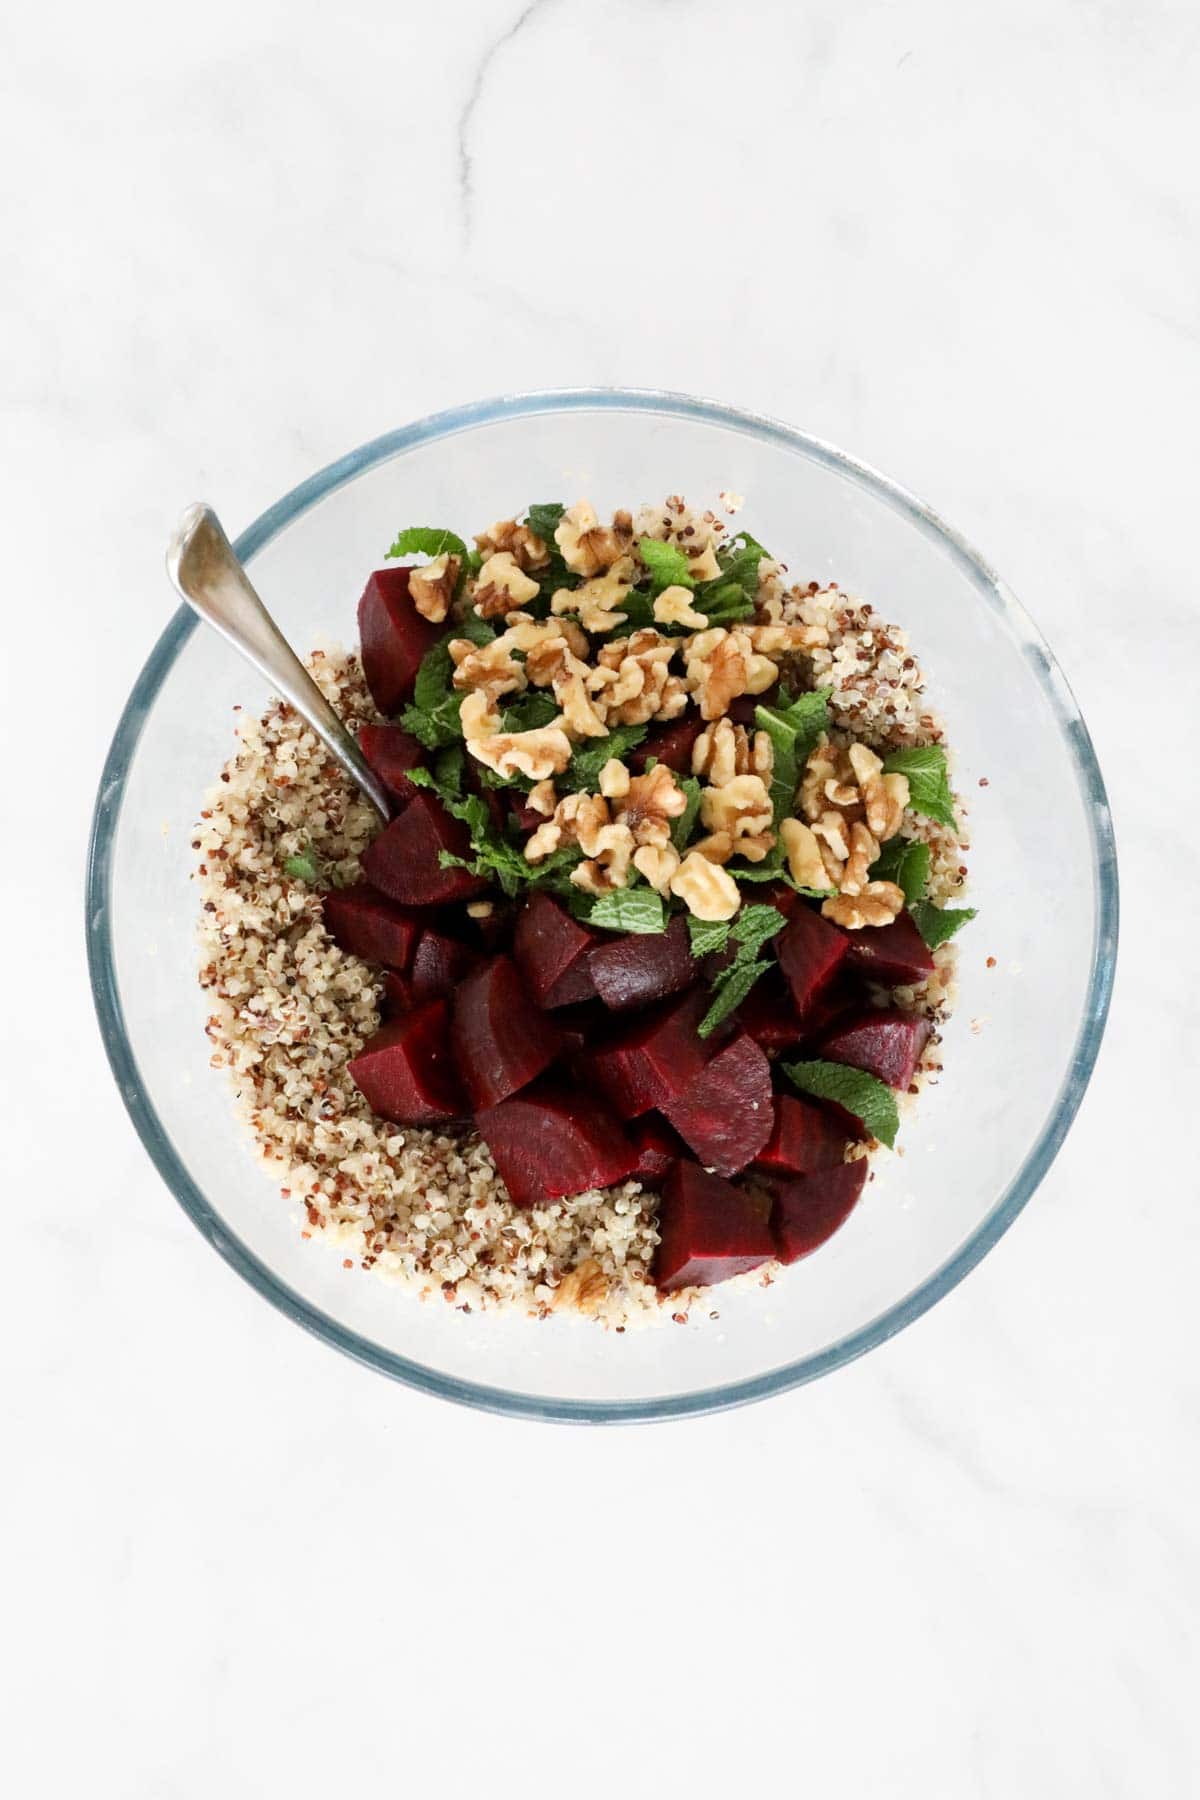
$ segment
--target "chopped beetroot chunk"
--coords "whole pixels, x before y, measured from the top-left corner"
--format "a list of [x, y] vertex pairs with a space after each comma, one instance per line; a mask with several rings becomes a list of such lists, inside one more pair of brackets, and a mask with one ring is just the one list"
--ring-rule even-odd
[[659, 1220], [660, 1242], [654, 1260], [654, 1279], [660, 1291], [667, 1292], [684, 1287], [709, 1285], [749, 1270], [774, 1257], [775, 1248], [771, 1233], [754, 1198], [692, 1162], [678, 1161], [664, 1184]]
[[860, 974], [885, 986], [916, 985], [926, 980], [934, 969], [934, 960], [910, 913], [904, 910], [889, 924], [879, 927], [868, 927], [848, 933], [848, 961]]
[[442, 634], [444, 627], [430, 622], [417, 611], [409, 596], [409, 569], [397, 567], [377, 570], [369, 577], [358, 605], [358, 620], [363, 670], [367, 685], [380, 712], [389, 716], [411, 698], [416, 675], [423, 657]]
[[771, 970], [757, 981], [735, 1015], [736, 1023], [767, 1051], [786, 1049], [798, 1044], [806, 1032], [793, 1005], [790, 992], [777, 970]]
[[684, 1145], [672, 1129], [656, 1114], [649, 1114], [629, 1123], [625, 1129], [637, 1152], [638, 1160], [631, 1174], [643, 1182], [658, 1183], [664, 1179], [680, 1156], [687, 1156]]
[[411, 983], [408, 977], [392, 969], [385, 970], [382, 1009], [385, 1021], [401, 1016], [413, 1010], [416, 1004]]
[[513, 961], [501, 955], [477, 969], [460, 984], [454, 996], [452, 1042], [460, 1076], [475, 1109], [493, 1106], [533, 1081], [560, 1052], [561, 1040], [554, 1026], [528, 999]]
[[770, 1066], [762, 1049], [747, 1034], [739, 1033], [683, 1089], [661, 1103], [661, 1109], [703, 1165], [729, 1176], [746, 1167], [763, 1149], [771, 1135], [774, 1121]]
[[631, 1175], [638, 1155], [613, 1115], [591, 1094], [547, 1079], [476, 1114], [476, 1124], [515, 1205], [531, 1206], [618, 1183]]
[[449, 815], [432, 793], [420, 791], [372, 842], [362, 858], [362, 870], [372, 885], [399, 902], [412, 906], [445, 904], [477, 894], [487, 883], [463, 868], [440, 866], [441, 851], [464, 857], [470, 854], [470, 837], [466, 826]]
[[422, 931], [415, 948], [409, 976], [415, 1000], [419, 1003], [427, 999], [451, 994], [459, 984], [480, 962], [480, 952], [438, 930], [427, 928]]
[[686, 922], [681, 913], [672, 920], [665, 934], [624, 934], [604, 940], [591, 951], [588, 967], [597, 994], [609, 1009], [619, 1011], [641, 1008], [688, 987], [696, 973]]
[[423, 765], [426, 753], [419, 741], [396, 725], [363, 725], [358, 734], [360, 747], [367, 761], [394, 799], [404, 804], [420, 790], [409, 780], [409, 772], [415, 767]]
[[838, 1023], [820, 1042], [820, 1056], [826, 1060], [846, 1064], [866, 1071], [897, 1090], [904, 1090], [909, 1086], [931, 1029], [929, 1021], [921, 1016], [896, 1010], [887, 1010], [865, 1007]]
[[694, 989], [622, 1025], [586, 1058], [587, 1067], [622, 1119], [636, 1117], [662, 1104], [685, 1089], [704, 1067], [712, 1053], [713, 1043], [699, 1038], [696, 1029], [711, 1001], [703, 989]]
[[650, 757], [678, 773], [690, 774], [693, 747], [704, 726], [704, 720], [694, 713], [651, 730], [643, 741], [628, 754], [627, 764], [634, 773], [642, 773]]
[[850, 1214], [862, 1193], [868, 1166], [865, 1158], [854, 1162], [820, 1170], [795, 1181], [775, 1184], [775, 1201], [771, 1221], [778, 1259], [789, 1264], [809, 1254], [832, 1236]]
[[598, 935], [580, 924], [549, 895], [537, 892], [530, 897], [518, 916], [513, 942], [513, 953], [528, 992], [539, 1007], [550, 1008], [577, 1003], [594, 997], [596, 990], [589, 967], [590, 954], [599, 941]]
[[402, 971], [407, 969], [421, 925], [419, 916], [407, 910], [365, 883], [347, 888], [330, 890], [322, 896], [325, 927], [336, 944], [349, 953]]
[[770, 1138], [755, 1159], [758, 1168], [798, 1175], [807, 1175], [821, 1169], [840, 1165], [844, 1158], [846, 1136], [820, 1108], [796, 1097], [776, 1095], [773, 1100], [774, 1124]]
[[783, 931], [774, 940], [775, 951], [782, 971], [791, 991], [794, 1006], [803, 1019], [833, 980], [848, 953], [847, 937], [808, 904], [796, 907]]
[[450, 1047], [448, 1010], [445, 1000], [436, 1000], [381, 1027], [349, 1065], [349, 1073], [376, 1114], [404, 1125], [426, 1125], [463, 1117], [469, 1111], [457, 1078]]

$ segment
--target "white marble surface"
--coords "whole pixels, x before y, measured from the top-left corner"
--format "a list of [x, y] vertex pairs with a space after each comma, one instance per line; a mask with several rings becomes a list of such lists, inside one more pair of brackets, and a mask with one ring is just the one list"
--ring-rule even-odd
[[[442, 0], [437, 7], [218, 0], [204, 8], [48, 3], [0, 14], [0, 447], [6, 554], [5, 739], [40, 779], [9, 783], [1, 893], [15, 968], [6, 977], [5, 1563], [4, 1785], [26, 1797], [489, 1793], [615, 1795], [813, 1792], [862, 1800], [1196, 1795], [1197, 1791], [1197, 1178], [1172, 1139], [1192, 1117], [1198, 1041], [1188, 1009], [1198, 871], [1192, 796], [1200, 341], [1196, 7], [1181, 2], [716, 0]], [[150, 1169], [113, 1091], [91, 1017], [81, 946], [80, 864], [95, 778], [122, 699], [168, 611], [161, 546], [181, 503], [205, 493], [234, 526], [351, 444], [424, 412], [498, 389], [596, 382], [681, 387], [770, 411], [846, 446], [925, 495], [1006, 573], [1058, 650], [1092, 727], [1113, 795], [1124, 873], [1123, 956], [1109, 1037], [1079, 1122], [1034, 1204], [970, 1280], [899, 1340], [815, 1387], [731, 1416], [623, 1433], [534, 1428], [457, 1411], [393, 1387], [308, 1339], [262, 1303], [204, 1246]]]

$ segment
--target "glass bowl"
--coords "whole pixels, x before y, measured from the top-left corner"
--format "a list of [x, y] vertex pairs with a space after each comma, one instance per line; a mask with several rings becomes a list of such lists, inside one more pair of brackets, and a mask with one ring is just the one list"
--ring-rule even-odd
[[754, 1400], [811, 1379], [880, 1344], [947, 1293], [1002, 1235], [1043, 1178], [1080, 1103], [1102, 1035], [1114, 968], [1118, 913], [1115, 853], [1105, 792], [1087, 731], [1066, 683], [1029, 618], [985, 563], [925, 506], [860, 463], [794, 429], [718, 405], [665, 393], [601, 390], [511, 396], [442, 413], [366, 444], [292, 491], [245, 531], [236, 545], [287, 636], [303, 652], [322, 634], [354, 642], [356, 597], [400, 526], [415, 521], [468, 531], [538, 500], [589, 498], [602, 510], [678, 492], [707, 505], [724, 489], [747, 496], [741, 520], [803, 579], [835, 580], [908, 630], [956, 754], [956, 784], [970, 806], [971, 899], [981, 914], [961, 937], [961, 999], [944, 1037], [944, 1073], [902, 1125], [902, 1156], [880, 1152], [864, 1200], [830, 1243], [765, 1287], [721, 1291], [686, 1324], [613, 1335], [582, 1321], [462, 1314], [343, 1267], [336, 1251], [302, 1239], [294, 1211], [254, 1160], [232, 1111], [224, 1071], [210, 1071], [196, 966], [192, 831], [205, 792], [231, 751], [234, 702], [261, 709], [267, 697], [254, 675], [185, 609], [173, 616], [125, 706], [99, 788], [89, 866], [87, 923], [95, 1004], [118, 1087], [152, 1160], [198, 1229], [238, 1272], [292, 1319], [360, 1361], [425, 1391], [488, 1409], [550, 1419], [621, 1422], [692, 1414]]

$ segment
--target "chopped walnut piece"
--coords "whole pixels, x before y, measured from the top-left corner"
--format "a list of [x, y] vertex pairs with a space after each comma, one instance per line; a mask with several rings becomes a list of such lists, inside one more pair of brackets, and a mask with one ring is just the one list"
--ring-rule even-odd
[[820, 889], [830, 885], [818, 842], [809, 826], [795, 818], [785, 818], [780, 822], [779, 831], [787, 859], [789, 873], [796, 884], [801, 887]]
[[498, 638], [485, 646], [477, 646], [464, 639], [452, 639], [449, 645], [449, 653], [455, 665], [453, 684], [456, 689], [484, 692], [493, 703], [504, 694], [525, 690], [527, 682], [524, 670], [514, 659], [504, 638]]
[[595, 511], [587, 501], [581, 501], [565, 511], [555, 531], [555, 540], [569, 569], [586, 577], [598, 576], [611, 567], [624, 553], [626, 547], [617, 531], [610, 527], [600, 527]]
[[549, 562], [549, 548], [528, 526], [510, 519], [494, 523], [485, 534], [476, 534], [476, 545], [485, 558], [495, 551], [509, 552], [519, 567], [525, 571], [544, 568]]
[[460, 566], [460, 558], [444, 553], [423, 566], [412, 570], [409, 581], [409, 593], [418, 612], [430, 622], [441, 623], [446, 619], [457, 582]]
[[668, 892], [671, 880], [680, 864], [680, 856], [673, 846], [669, 844], [663, 846], [643, 845], [636, 849], [633, 856], [633, 865], [655, 891], [664, 894]]
[[495, 733], [481, 737], [467, 737], [467, 749], [472, 755], [502, 777], [509, 778], [520, 772], [536, 783], [565, 770], [572, 753], [571, 741], [558, 725], [517, 733]]
[[630, 772], [622, 762], [615, 758], [611, 758], [601, 769], [599, 780], [600, 793], [607, 799], [620, 798], [628, 794], [631, 781]]
[[587, 1258], [568, 1271], [559, 1284], [552, 1303], [555, 1310], [574, 1310], [589, 1316], [596, 1314], [608, 1291], [608, 1279], [599, 1261], [594, 1258]]
[[578, 842], [586, 855], [592, 857], [598, 853], [599, 833], [611, 822], [608, 802], [601, 796], [578, 792], [567, 795], [560, 801], [555, 814], [556, 821], [563, 830], [568, 842]]
[[747, 624], [743, 629], [757, 652], [774, 657], [797, 651], [805, 651], [828, 646], [828, 630], [823, 626], [768, 624]]
[[625, 795], [618, 800], [614, 808], [615, 816], [628, 826], [637, 844], [662, 847], [670, 840], [670, 821], [682, 815], [687, 806], [687, 796], [677, 784], [673, 771], [664, 764], [658, 764], [644, 774], [631, 778]]
[[856, 895], [839, 894], [824, 901], [821, 910], [824, 917], [848, 930], [886, 925], [898, 916], [904, 906], [904, 893], [896, 884], [886, 881], [871, 881]]
[[772, 821], [772, 806], [769, 794], [760, 776], [750, 774], [736, 776], [720, 787], [708, 786], [702, 792], [700, 806], [700, 820], [708, 832], [728, 834], [734, 841], [735, 849], [740, 847], [737, 840], [769, 834]]
[[665, 588], [653, 601], [653, 615], [657, 623], [680, 625], [699, 632], [708, 628], [708, 618], [693, 607], [691, 590], [681, 585], [675, 584]]
[[632, 833], [623, 823], [613, 823], [602, 827], [595, 835], [593, 855], [571, 872], [570, 881], [585, 891], [598, 895], [625, 886], [635, 845]]
[[460, 708], [459, 718], [464, 738], [470, 747], [471, 740], [493, 735], [500, 731], [501, 721], [500, 715], [486, 691], [476, 690], [465, 695]]
[[717, 627], [698, 634], [688, 641], [685, 651], [686, 687], [696, 696], [703, 719], [715, 720], [727, 713], [732, 700], [743, 694], [761, 694], [776, 681], [778, 670], [770, 658], [755, 652], [746, 632]]
[[701, 732], [693, 748], [692, 773], [703, 777], [714, 787], [722, 787], [736, 775], [754, 773], [765, 779], [770, 778], [774, 765], [773, 745], [768, 734], [760, 730], [751, 738], [745, 727], [734, 724], [727, 716], [712, 723]]
[[640, 628], [627, 639], [602, 647], [591, 677], [591, 686], [603, 699], [609, 724], [642, 724], [656, 717], [665, 721], [675, 717], [685, 709], [688, 699], [681, 680], [669, 672], [669, 664], [677, 645], [652, 628]]
[[819, 819], [826, 809], [825, 790], [827, 781], [836, 780], [837, 772], [836, 753], [830, 744], [827, 735], [822, 733], [807, 760], [800, 784], [800, 805], [806, 819], [811, 823]]
[[538, 584], [522, 571], [510, 551], [497, 551], [483, 563], [476, 578], [472, 596], [475, 611], [483, 618], [490, 618], [518, 609], [534, 599], [539, 591]]
[[557, 803], [557, 794], [552, 780], [544, 779], [536, 784], [526, 796], [526, 804], [528, 808], [546, 817], [553, 816]]
[[735, 882], [725, 869], [694, 849], [683, 860], [670, 881], [670, 893], [683, 900], [692, 915], [707, 922], [731, 919], [740, 907], [740, 893]]
[[879, 843], [862, 822], [855, 822], [849, 826], [849, 851], [838, 885], [841, 893], [853, 896], [863, 892], [868, 883], [868, 870], [878, 857], [880, 848]]
[[898, 773], [889, 773], [868, 781], [863, 790], [867, 823], [880, 842], [886, 842], [899, 832], [910, 797], [908, 776]]
[[598, 635], [608, 632], [625, 621], [626, 613], [620, 609], [634, 582], [635, 569], [632, 557], [620, 557], [607, 572], [584, 581], [575, 589], [561, 588], [553, 596], [551, 602], [552, 612], [577, 614], [585, 631]]
[[524, 844], [524, 856], [529, 863], [535, 864], [543, 860], [559, 848], [562, 837], [562, 827], [553, 819], [548, 819], [534, 830]]

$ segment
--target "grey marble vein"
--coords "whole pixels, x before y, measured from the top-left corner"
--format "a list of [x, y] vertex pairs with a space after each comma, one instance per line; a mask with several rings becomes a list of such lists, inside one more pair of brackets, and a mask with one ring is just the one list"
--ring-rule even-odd
[[527, 4], [511, 25], [488, 45], [477, 64], [471, 86], [457, 121], [457, 171], [462, 242], [464, 250], [470, 246], [473, 224], [474, 202], [474, 157], [469, 143], [474, 118], [490, 72], [499, 53], [519, 36], [538, 12], [544, 9], [549, 0], [528, 0]]

